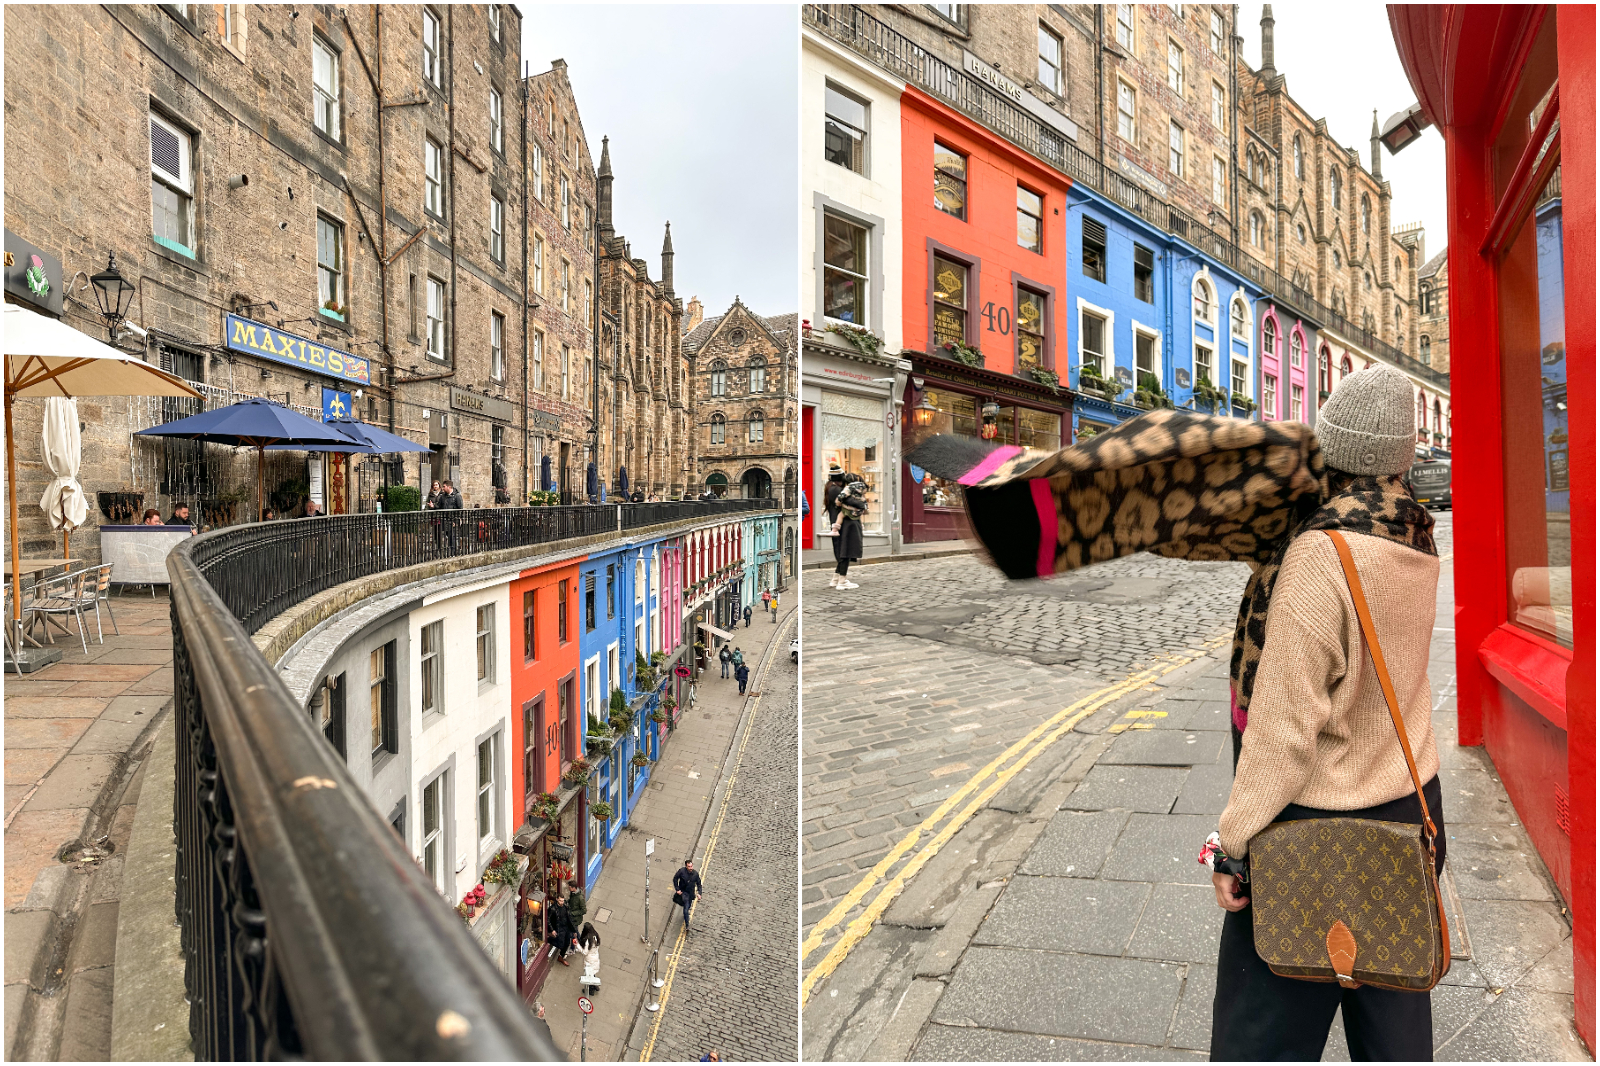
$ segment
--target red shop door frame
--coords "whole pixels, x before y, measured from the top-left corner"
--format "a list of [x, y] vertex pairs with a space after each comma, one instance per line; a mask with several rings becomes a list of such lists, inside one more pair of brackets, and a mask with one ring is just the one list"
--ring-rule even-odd
[[[802, 487], [808, 502], [814, 513], [821, 502], [813, 497], [816, 489], [815, 478], [816, 459], [815, 422], [816, 407], [812, 405], [803, 405], [802, 410]], [[802, 518], [802, 550], [811, 550], [814, 546], [815, 513]]]

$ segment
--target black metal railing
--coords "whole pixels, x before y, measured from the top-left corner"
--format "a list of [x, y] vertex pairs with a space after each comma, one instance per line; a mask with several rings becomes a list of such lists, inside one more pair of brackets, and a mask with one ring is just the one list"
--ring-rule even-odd
[[1244, 273], [1274, 299], [1314, 325], [1329, 327], [1362, 347], [1441, 389], [1449, 388], [1448, 377], [1322, 304], [1312, 293], [1252, 258], [1227, 235], [1219, 232], [1102, 163], [1032, 113], [929, 52], [855, 4], [805, 4], [803, 10], [805, 21], [859, 54], [943, 100], [1066, 175], [1100, 193], [1134, 215], [1183, 240], [1220, 263]]
[[176, 912], [180, 928], [195, 1059], [565, 1060], [436, 889], [249, 637], [274, 615], [334, 585], [389, 568], [654, 524], [630, 520], [632, 511], [663, 522], [661, 506], [686, 522], [774, 507], [776, 500], [740, 500], [683, 504], [501, 509], [344, 516], [233, 527], [188, 540], [169, 555], [176, 743], [174, 812]]
[[637, 529], [657, 524], [689, 520], [722, 514], [737, 514], [746, 512], [779, 509], [781, 501], [769, 498], [736, 498], [713, 501], [658, 501], [621, 505], [621, 529], [626, 530]]

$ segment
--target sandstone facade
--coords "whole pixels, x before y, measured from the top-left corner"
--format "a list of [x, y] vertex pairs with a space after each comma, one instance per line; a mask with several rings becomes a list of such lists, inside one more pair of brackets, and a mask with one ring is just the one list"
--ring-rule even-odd
[[709, 488], [721, 494], [748, 497], [771, 496], [785, 500], [785, 507], [798, 505], [796, 458], [798, 451], [798, 314], [770, 317], [759, 316], [737, 300], [727, 313], [704, 321], [683, 341], [694, 362], [699, 444], [694, 492]]

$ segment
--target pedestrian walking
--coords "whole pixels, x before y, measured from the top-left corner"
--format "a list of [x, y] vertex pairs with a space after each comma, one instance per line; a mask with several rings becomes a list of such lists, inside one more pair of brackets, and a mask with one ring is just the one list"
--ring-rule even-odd
[[[450, 480], [441, 481], [441, 494], [435, 506], [440, 510], [460, 510], [464, 509], [463, 497]], [[457, 528], [459, 524], [459, 519], [444, 518], [447, 538], [452, 552], [457, 549]]]
[[744, 665], [744, 657], [741, 649], [735, 646], [732, 652], [732, 661], [735, 668]]
[[675, 873], [672, 884], [674, 889], [673, 902], [682, 907], [685, 935], [690, 931], [690, 916], [692, 907], [695, 901], [704, 891], [700, 874], [695, 870], [692, 858], [685, 858], [683, 867]]
[[560, 896], [555, 907], [549, 908], [549, 929], [546, 939], [551, 957], [558, 958], [562, 965], [569, 965], [567, 958], [573, 939], [573, 932], [566, 896]]
[[761, 600], [764, 614], [770, 610], [772, 594], [770, 589], [764, 589], [761, 596]]
[[752, 617], [752, 609], [750, 605], [746, 605], [743, 609], [743, 616], [746, 629], [750, 626]]
[[[1359, 905], [1335, 922], [1320, 910], [1325, 878], [1313, 860], [1296, 888], [1319, 927], [1262, 939], [1260, 950], [1273, 954], [1283, 939], [1306, 954], [1307, 981], [1276, 973], [1258, 951], [1251, 885], [1261, 891], [1271, 861], [1263, 854], [1254, 878], [1244, 876], [1258, 832], [1295, 833], [1292, 824], [1333, 817], [1422, 826], [1391, 848], [1442, 871], [1446, 841], [1427, 672], [1439, 570], [1431, 517], [1405, 483], [1414, 449], [1414, 388], [1405, 373], [1380, 364], [1344, 377], [1321, 409], [1315, 430], [1295, 421], [1248, 421], [1155, 410], [1048, 457], [1026, 453], [997, 461], [996, 451], [950, 435], [931, 438], [905, 457], [931, 474], [964, 483], [971, 526], [991, 559], [1010, 579], [1033, 579], [1144, 550], [1174, 558], [1247, 562], [1252, 567], [1234, 635], [1230, 683], [1235, 772], [1227, 807], [1201, 853], [1224, 916], [1219, 945], [1210, 1047], [1212, 1059], [1315, 1060], [1322, 1055], [1334, 1015], [1341, 1013], [1353, 1059], [1430, 1060], [1433, 1054], [1431, 1000], [1429, 989], [1449, 961], [1430, 911], [1428, 866], [1420, 865], [1408, 886], [1412, 943], [1393, 944], [1354, 935], [1372, 918]], [[1405, 981], [1369, 977], [1387, 956]], [[1359, 900], [1367, 886], [1352, 879], [1345, 888]], [[1107, 515], [1118, 516], [1116, 537], [1108, 535]]]
[[777, 623], [779, 612], [779, 593], [773, 592], [770, 603], [771, 613], [773, 624]]
[[592, 924], [585, 922], [576, 940], [577, 946], [584, 958], [584, 969], [580, 979], [580, 986], [591, 996], [597, 993], [601, 985], [600, 970], [600, 936]]
[[830, 581], [830, 587], [841, 589], [858, 588], [858, 584], [848, 580], [849, 563], [861, 558], [864, 550], [862, 519], [868, 511], [865, 481], [853, 480], [843, 488], [836, 499], [836, 516], [833, 521], [834, 547], [837, 563], [834, 577]]
[[730, 676], [730, 672], [732, 660], [732, 653], [728, 645], [724, 645], [719, 651], [718, 656], [721, 666], [721, 676], [724, 680]]
[[[838, 557], [839, 542], [835, 529], [837, 519], [839, 514], [837, 500], [846, 483], [846, 478], [838, 463], [830, 464], [828, 483], [825, 488], [823, 502], [829, 528], [830, 543], [837, 563]], [[836, 585], [836, 580], [830, 580], [830, 586]]]
[[735, 676], [738, 682], [739, 688], [739, 694], [745, 694], [749, 676], [749, 669], [747, 665], [742, 662], [736, 667]]

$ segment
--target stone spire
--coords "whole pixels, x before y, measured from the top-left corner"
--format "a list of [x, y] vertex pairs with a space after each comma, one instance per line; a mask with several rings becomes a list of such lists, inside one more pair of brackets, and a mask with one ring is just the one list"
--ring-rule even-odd
[[1262, 57], [1261, 74], [1270, 77], [1276, 73], [1275, 68], [1274, 21], [1271, 4], [1264, 4], [1260, 22], [1262, 43], [1261, 44]]
[[1373, 110], [1373, 121], [1370, 136], [1371, 172], [1374, 178], [1382, 180], [1381, 168], [1381, 152], [1380, 129], [1376, 110]]
[[666, 224], [665, 235], [661, 253], [661, 275], [664, 288], [669, 295], [673, 295], [673, 272], [674, 254], [670, 226], [670, 220]]
[[602, 155], [597, 175], [597, 192], [599, 223], [602, 241], [610, 241], [614, 234], [612, 208], [612, 193], [613, 175], [609, 155], [609, 136], [603, 137]]

